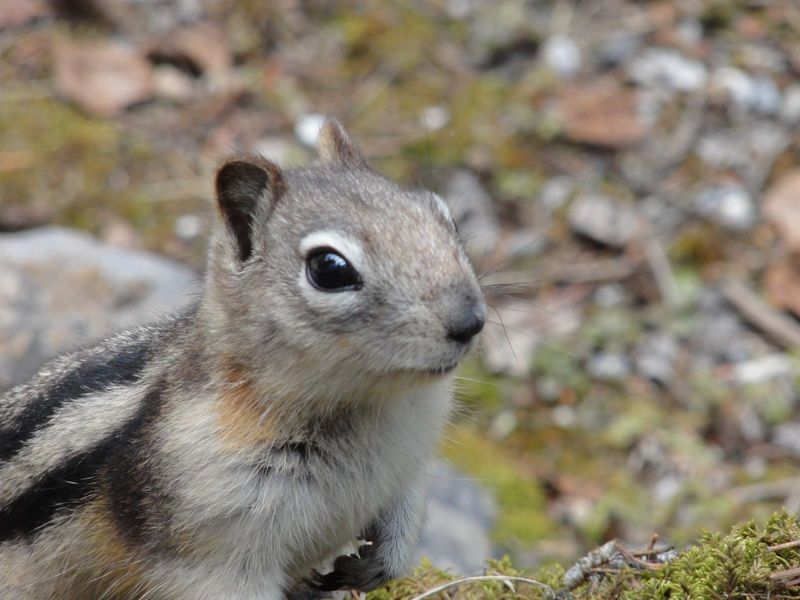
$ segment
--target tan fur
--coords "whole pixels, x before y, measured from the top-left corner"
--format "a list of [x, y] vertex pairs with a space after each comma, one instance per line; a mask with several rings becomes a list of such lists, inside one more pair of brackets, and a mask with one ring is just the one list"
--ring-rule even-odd
[[91, 548], [91, 563], [96, 565], [97, 583], [100, 589], [112, 589], [113, 593], [104, 597], [112, 600], [143, 596], [147, 590], [140, 561], [122, 540], [119, 532], [113, 522], [106, 499], [100, 496], [85, 507], [83, 517]]
[[225, 370], [226, 378], [226, 386], [216, 399], [215, 407], [221, 429], [222, 441], [227, 448], [234, 450], [250, 449], [256, 446], [270, 444], [276, 437], [275, 426], [271, 419], [264, 414], [264, 405], [241, 367], [229, 363]]

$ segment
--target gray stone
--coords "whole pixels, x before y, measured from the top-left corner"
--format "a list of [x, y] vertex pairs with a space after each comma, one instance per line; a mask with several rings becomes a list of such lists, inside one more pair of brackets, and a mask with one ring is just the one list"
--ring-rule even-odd
[[468, 574], [479, 572], [487, 559], [498, 556], [489, 539], [496, 509], [492, 495], [441, 460], [433, 466], [430, 481], [428, 513], [415, 557], [417, 563], [423, 556], [429, 558], [438, 567], [449, 569], [457, 573]]
[[782, 121], [790, 125], [796, 125], [800, 123], [800, 84], [793, 84], [787, 88], [783, 96], [782, 106], [780, 114]]
[[705, 86], [708, 78], [707, 70], [703, 63], [686, 57], [674, 50], [663, 48], [648, 48], [629, 64], [629, 76], [640, 85], [648, 87], [659, 87], [678, 92], [688, 92], [700, 90]]
[[580, 48], [572, 38], [563, 34], [555, 34], [545, 41], [542, 52], [542, 58], [547, 67], [560, 77], [565, 78], [569, 78], [575, 75], [580, 70], [582, 63]]
[[640, 375], [656, 382], [663, 383], [670, 383], [676, 376], [675, 366], [680, 350], [680, 346], [673, 335], [665, 331], [658, 331], [646, 335], [640, 340], [634, 353], [636, 368]]
[[758, 216], [751, 195], [741, 186], [731, 184], [710, 187], [703, 190], [697, 195], [695, 202], [696, 208], [699, 213], [717, 222], [721, 225], [733, 230], [747, 230], [755, 224]]
[[767, 115], [774, 115], [780, 110], [782, 98], [780, 92], [772, 79], [765, 76], [754, 77], [739, 69], [725, 66], [716, 70], [712, 77], [712, 86], [727, 94], [729, 100], [733, 108], [744, 111]]
[[773, 431], [772, 438], [773, 443], [787, 451], [795, 457], [800, 457], [800, 423], [794, 422], [781, 424], [776, 426]]
[[491, 198], [478, 179], [470, 170], [459, 170], [450, 177], [447, 183], [445, 191], [445, 199], [469, 254], [474, 258], [480, 258], [491, 253], [496, 247], [500, 234], [500, 225], [494, 210]]
[[588, 194], [579, 197], [574, 201], [569, 211], [569, 223], [573, 231], [594, 241], [612, 247], [619, 248], [624, 246], [633, 238], [638, 226], [638, 218], [633, 207], [611, 198], [596, 194]]
[[613, 352], [601, 352], [592, 356], [589, 360], [586, 366], [587, 371], [590, 376], [596, 379], [606, 381], [620, 381], [626, 378], [631, 372], [631, 364], [629, 359], [625, 354]]
[[151, 253], [125, 250], [105, 245], [84, 234], [57, 227], [48, 227], [17, 233], [0, 235], [0, 389], [19, 383], [30, 377], [46, 359], [62, 352], [96, 340], [115, 330], [155, 320], [161, 315], [178, 310], [187, 304], [200, 290], [196, 275], [185, 267]]

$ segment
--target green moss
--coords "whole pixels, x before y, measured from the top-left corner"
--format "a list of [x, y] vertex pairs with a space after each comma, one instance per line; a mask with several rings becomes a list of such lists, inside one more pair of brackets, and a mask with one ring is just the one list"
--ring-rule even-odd
[[[564, 566], [552, 565], [529, 572], [516, 569], [508, 558], [488, 562], [485, 574], [489, 576], [503, 575], [509, 577], [508, 583], [494, 579], [462, 581], [431, 597], [450, 600], [505, 599], [540, 599], [553, 597], [548, 588], [557, 593], [559, 598], [577, 600], [702, 600], [729, 599], [752, 600], [760, 599], [781, 600], [800, 597], [800, 587], [786, 584], [775, 573], [800, 566], [800, 550], [797, 546], [775, 550], [771, 546], [800, 540], [800, 528], [797, 517], [784, 512], [774, 514], [760, 527], [751, 521], [735, 527], [728, 534], [704, 533], [698, 542], [667, 562], [650, 570], [616, 564], [607, 566], [603, 572], [595, 571], [570, 592], [563, 588]], [[409, 600], [447, 582], [457, 582], [456, 577], [423, 562], [411, 577], [392, 582], [387, 587], [368, 594], [368, 600]], [[518, 578], [533, 579], [541, 585], [521, 583]]]
[[544, 494], [538, 482], [507, 454], [506, 450], [487, 440], [465, 426], [454, 426], [448, 432], [443, 449], [444, 455], [461, 469], [477, 478], [495, 493], [499, 505], [494, 534], [495, 541], [505, 547], [515, 547], [521, 544], [530, 544], [559, 531], [553, 520], [549, 518], [546, 511]]

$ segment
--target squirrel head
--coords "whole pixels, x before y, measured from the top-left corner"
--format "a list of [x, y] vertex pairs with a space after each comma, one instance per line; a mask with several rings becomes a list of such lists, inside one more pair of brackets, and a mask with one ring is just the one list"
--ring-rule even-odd
[[455, 226], [443, 199], [428, 190], [403, 188], [370, 169], [360, 151], [336, 120], [327, 120], [319, 135], [320, 161], [304, 169], [284, 170], [262, 157], [244, 157], [225, 163], [217, 174], [216, 186], [220, 220], [210, 253], [205, 303], [213, 320], [211, 340], [249, 372], [286, 378], [283, 388], [338, 397], [368, 396], [379, 388], [383, 396], [406, 385], [432, 380], [451, 371], [473, 344], [484, 323], [486, 310], [480, 286], [461, 246]]

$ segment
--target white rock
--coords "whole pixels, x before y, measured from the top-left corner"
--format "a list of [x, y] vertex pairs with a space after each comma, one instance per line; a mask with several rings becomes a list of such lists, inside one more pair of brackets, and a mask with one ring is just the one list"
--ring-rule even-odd
[[632, 61], [629, 67], [629, 74], [634, 81], [640, 85], [648, 87], [661, 87], [680, 92], [696, 91], [704, 87], [708, 78], [707, 70], [704, 64], [699, 61], [687, 58], [674, 50], [659, 48], [650, 48], [642, 52], [640, 56]]
[[631, 371], [631, 364], [629, 358], [623, 354], [611, 352], [600, 352], [591, 357], [586, 366], [588, 374], [593, 378], [604, 381], [620, 381], [629, 375]]
[[545, 43], [542, 52], [542, 57], [545, 65], [562, 78], [569, 78], [576, 74], [582, 66], [582, 62], [580, 49], [575, 41], [569, 36], [562, 34], [555, 34], [548, 39]]
[[638, 226], [638, 218], [633, 207], [605, 196], [594, 194], [587, 194], [576, 199], [570, 208], [568, 219], [573, 231], [597, 242], [616, 248], [622, 247], [630, 241], [634, 235]]
[[792, 125], [796, 125], [800, 123], [800, 84], [793, 84], [787, 88], [784, 94], [780, 114], [781, 119], [786, 123]]
[[294, 131], [295, 135], [301, 143], [312, 148], [316, 146], [320, 131], [326, 119], [326, 116], [318, 113], [310, 113], [302, 115], [298, 118], [295, 124]]
[[751, 196], [745, 189], [735, 185], [721, 185], [703, 190], [696, 198], [696, 207], [699, 213], [711, 219], [728, 228], [735, 230], [744, 230], [753, 226], [757, 218], [756, 210]]
[[439, 105], [425, 107], [422, 112], [421, 125], [430, 131], [436, 131], [446, 126], [450, 121], [451, 116], [449, 111], [446, 107]]
[[457, 573], [468, 574], [479, 571], [484, 565], [485, 560], [495, 554], [489, 535], [496, 511], [496, 504], [491, 494], [468, 477], [454, 469], [446, 463], [440, 461], [432, 465], [429, 489], [427, 516], [414, 557], [415, 564], [424, 556], [441, 568], [450, 569]]
[[767, 115], [777, 114], [781, 107], [781, 94], [773, 80], [768, 77], [752, 77], [743, 71], [733, 67], [723, 67], [718, 69], [713, 73], [711, 81], [713, 87], [725, 92], [734, 107], [742, 110]]
[[177, 236], [184, 241], [190, 241], [196, 239], [203, 231], [203, 220], [196, 215], [190, 214], [180, 216], [176, 221], [174, 228]]

